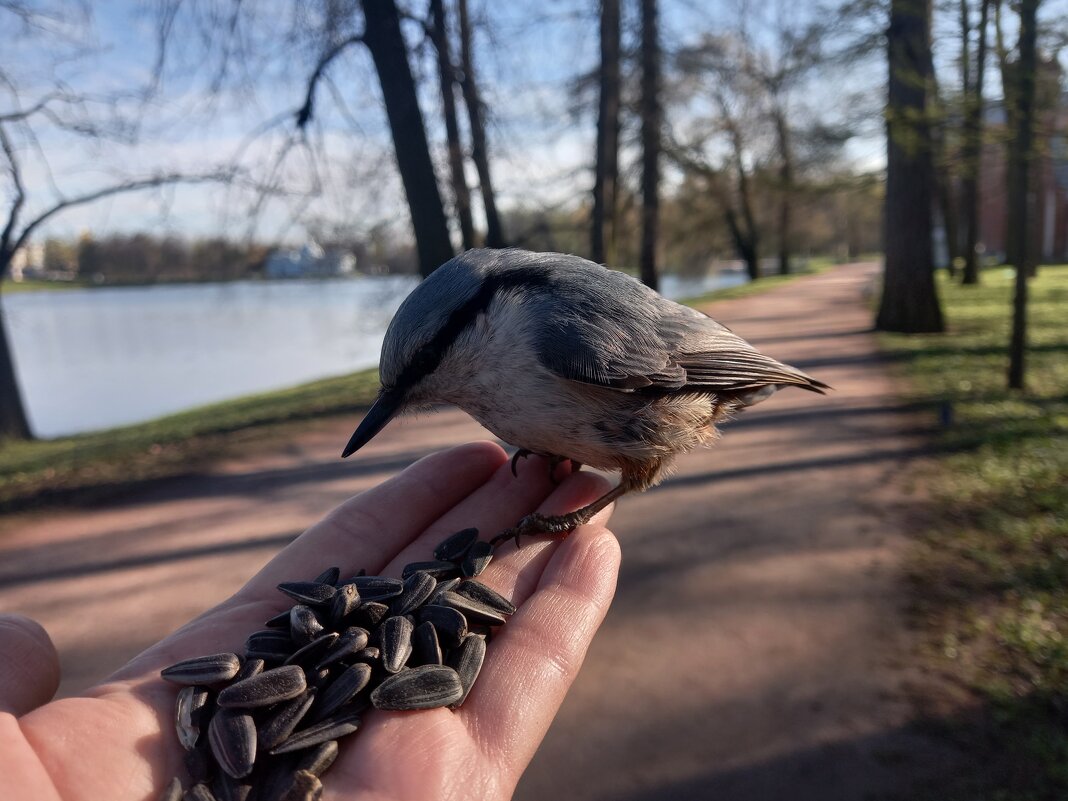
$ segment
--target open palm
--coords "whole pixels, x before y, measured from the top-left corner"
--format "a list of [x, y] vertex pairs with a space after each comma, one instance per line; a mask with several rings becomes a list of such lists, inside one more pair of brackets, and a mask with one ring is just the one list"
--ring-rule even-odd
[[[513, 479], [503, 451], [492, 443], [474, 443], [427, 457], [391, 480], [348, 501], [288, 546], [232, 598], [178, 630], [83, 696], [46, 703], [55, 689], [58, 669], [53, 649], [40, 629], [26, 620], [0, 619], [0, 711], [0, 786], [0, 798], [79, 801], [154, 799], [173, 775], [183, 775], [182, 751], [173, 730], [173, 710], [177, 688], [159, 678], [160, 668], [185, 658], [222, 651], [238, 651], [249, 633], [292, 603], [274, 589], [279, 582], [308, 579], [333, 564], [348, 575], [364, 567], [371, 574], [398, 575], [406, 563], [428, 558], [435, 544], [458, 529], [476, 525], [487, 538], [534, 510], [559, 514], [580, 507], [606, 492], [604, 479], [588, 473], [572, 474], [554, 489], [544, 460], [531, 459]], [[360, 732], [343, 742], [339, 758], [324, 779], [326, 799], [508, 799], [568, 690], [613, 596], [619, 560], [618, 544], [604, 527], [605, 513], [561, 542], [527, 541], [520, 550], [504, 549], [479, 579], [513, 600], [520, 608], [491, 643], [480, 677], [461, 709], [410, 713], [368, 712]]]

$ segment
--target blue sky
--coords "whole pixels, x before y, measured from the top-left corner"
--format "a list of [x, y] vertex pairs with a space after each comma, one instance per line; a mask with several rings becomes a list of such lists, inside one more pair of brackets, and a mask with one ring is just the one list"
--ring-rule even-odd
[[[209, 166], [238, 161], [262, 177], [274, 169], [287, 194], [256, 206], [256, 193], [229, 188], [178, 188], [118, 197], [59, 215], [46, 233], [69, 237], [87, 229], [95, 232], [143, 230], [199, 235], [254, 235], [265, 240], [302, 240], [308, 227], [348, 227], [362, 232], [383, 224], [404, 232], [407, 221], [398, 180], [390, 166], [391, 148], [371, 61], [362, 46], [353, 47], [330, 68], [331, 85], [319, 89], [313, 149], [293, 149], [281, 163], [277, 158], [293, 129], [284, 113], [299, 106], [316, 51], [301, 41], [307, 34], [291, 0], [259, 0], [245, 26], [250, 51], [222, 86], [211, 87], [218, 56], [206, 55], [200, 43], [220, 25], [178, 17], [161, 84], [148, 100], [137, 96], [151, 81], [158, 52], [153, 4], [116, 0], [91, 5], [87, 15], [68, 13], [71, 3], [43, 2], [61, 13], [48, 30], [20, 37], [1, 59], [22, 88], [22, 103], [27, 104], [58, 77], [78, 91], [98, 95], [124, 94], [123, 109], [140, 122], [139, 142], [92, 141], [39, 126], [39, 148], [24, 139], [19, 148], [32, 211], [55, 199], [57, 188], [68, 196], [128, 176], [164, 170], [202, 171]], [[476, 57], [490, 114], [493, 166], [503, 206], [571, 203], [587, 189], [594, 121], [590, 113], [575, 113], [570, 86], [577, 76], [594, 69], [598, 50], [595, 0], [550, 0], [540, 5], [471, 0], [476, 18], [487, 23], [477, 32]], [[835, 115], [850, 92], [860, 91], [873, 112], [866, 135], [852, 143], [849, 154], [860, 168], [878, 168], [883, 156], [878, 116], [884, 67], [878, 52], [870, 60], [843, 72], [825, 72], [805, 86], [800, 101]], [[759, 39], [762, 15], [813, 13], [808, 6], [777, 1], [745, 4], [744, 0], [665, 0], [663, 25], [665, 45], [675, 49], [705, 32], [729, 28], [745, 9]], [[428, 75], [420, 97], [438, 162], [443, 163], [438, 96], [432, 62], [425, 57], [414, 62], [416, 73]], [[952, 65], [952, 48], [947, 44], [940, 53]]]

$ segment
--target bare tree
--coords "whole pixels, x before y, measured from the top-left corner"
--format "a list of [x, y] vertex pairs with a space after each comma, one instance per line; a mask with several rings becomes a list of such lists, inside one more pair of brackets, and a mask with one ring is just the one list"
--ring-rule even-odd
[[889, 72], [887, 112], [887, 163], [885, 227], [885, 260], [883, 289], [875, 326], [881, 330], [911, 333], [943, 331], [943, 319], [934, 281], [932, 234], [932, 163], [929, 109], [931, 0], [891, 0], [887, 45]]
[[485, 126], [485, 111], [478, 88], [473, 60], [472, 26], [468, 12], [467, 0], [458, 0], [458, 8], [461, 50], [462, 90], [469, 117], [472, 147], [471, 155], [478, 173], [487, 226], [486, 245], [492, 248], [503, 248], [506, 242], [497, 207], [491, 175]]
[[980, 194], [979, 189], [979, 173], [981, 164], [985, 67], [987, 46], [987, 34], [990, 0], [980, 0], [980, 17], [976, 34], [976, 54], [973, 74], [969, 50], [970, 34], [970, 10], [968, 0], [961, 0], [960, 8], [962, 37], [962, 85], [965, 102], [963, 129], [961, 201], [963, 206], [963, 248], [964, 263], [962, 283], [966, 285], [977, 285], [980, 279], [978, 250]]
[[641, 131], [642, 153], [642, 228], [640, 258], [640, 269], [642, 281], [655, 290], [658, 286], [657, 259], [657, 241], [659, 218], [660, 155], [662, 146], [662, 109], [660, 95], [660, 65], [661, 59], [658, 26], [658, 12], [656, 0], [641, 0]]
[[1037, 58], [1036, 49], [1038, 0], [1022, 0], [1019, 4], [1020, 26], [1015, 88], [1012, 94], [1015, 107], [1015, 134], [1010, 141], [1011, 183], [1009, 188], [1008, 255], [1015, 268], [1012, 330], [1009, 353], [1008, 386], [1014, 389], [1024, 389], [1026, 360], [1028, 279], [1034, 256], [1028, 222], [1034, 205], [1031, 185], [1031, 166], [1033, 162], [1037, 72]]
[[474, 248], [475, 244], [470, 192], [467, 184], [464, 167], [464, 154], [458, 126], [455, 94], [456, 70], [451, 57], [447, 22], [443, 0], [431, 0], [431, 32], [437, 55], [440, 85], [454, 200], [464, 249]]
[[593, 203], [591, 219], [591, 260], [600, 263], [613, 263], [616, 258], [616, 236], [618, 201], [617, 195], [621, 92], [620, 56], [621, 25], [619, 0], [602, 0], [600, 12], [600, 36], [599, 99]]

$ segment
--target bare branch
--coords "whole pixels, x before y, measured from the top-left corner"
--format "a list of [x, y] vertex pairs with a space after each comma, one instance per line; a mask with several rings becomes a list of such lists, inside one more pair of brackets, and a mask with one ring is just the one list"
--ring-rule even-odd
[[53, 92], [46, 95], [31, 107], [17, 110], [0, 114], [0, 123], [21, 121], [45, 109], [46, 105], [61, 95], [59, 93]]
[[297, 127], [303, 130], [312, 116], [315, 90], [319, 80], [330, 63], [342, 52], [350, 46], [357, 43], [362, 43], [364, 39], [363, 35], [354, 35], [340, 41], [326, 52], [320, 59], [314, 71], [309, 79], [308, 86], [304, 103], [296, 114]]
[[0, 125], [0, 144], [7, 159], [12, 180], [15, 190], [15, 196], [4, 228], [0, 235], [0, 254], [13, 253], [17, 246], [13, 248], [10, 245], [21, 209], [25, 201], [25, 190], [22, 180], [18, 162], [15, 155], [14, 148], [5, 130]]
[[175, 184], [225, 183], [232, 180], [235, 174], [233, 169], [196, 175], [176, 173], [158, 175], [147, 178], [127, 181], [59, 201], [25, 225], [11, 249], [12, 253], [24, 245], [35, 229], [53, 216], [66, 209], [91, 203], [101, 199], [119, 194]]

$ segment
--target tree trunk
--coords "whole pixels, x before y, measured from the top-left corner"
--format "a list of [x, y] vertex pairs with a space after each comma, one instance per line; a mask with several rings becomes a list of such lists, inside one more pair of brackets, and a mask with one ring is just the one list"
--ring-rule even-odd
[[597, 128], [595, 175], [591, 221], [591, 259], [598, 263], [614, 263], [616, 259], [617, 187], [618, 171], [618, 142], [620, 127], [620, 0], [602, 0], [600, 19], [601, 56], [600, 69], [600, 93]]
[[938, 332], [943, 331], [943, 320], [933, 276], [932, 215], [932, 170], [928, 113], [928, 101], [931, 0], [892, 0], [889, 27], [887, 33], [889, 74], [887, 115], [887, 173], [885, 207], [885, 264], [882, 296], [876, 322], [877, 329], [905, 333]]
[[[22, 397], [20, 392], [10, 343], [3, 321], [3, 303], [0, 295], [0, 444], [5, 440], [28, 440], [32, 438]], [[6, 277], [13, 253], [0, 252], [0, 284]]]
[[400, 26], [399, 14], [394, 0], [362, 0], [366, 25], [364, 40], [373, 58], [380, 82], [392, 135], [398, 166], [410, 211], [419, 259], [421, 273], [426, 276], [453, 256], [446, 217], [431, 159], [423, 120]]
[[642, 153], [642, 221], [640, 262], [641, 280], [653, 289], [658, 289], [657, 248], [659, 213], [659, 195], [661, 136], [660, 73], [660, 51], [656, 0], [641, 0], [641, 131]]
[[775, 121], [780, 154], [779, 223], [779, 274], [785, 275], [790, 273], [791, 227], [791, 204], [793, 197], [793, 184], [794, 178], [792, 153], [789, 129], [784, 108], [777, 104], [775, 115]]
[[759, 241], [754, 231], [744, 232], [740, 226], [737, 213], [731, 206], [725, 206], [725, 219], [738, 255], [744, 263], [748, 277], [752, 281], [760, 277], [759, 266]]
[[433, 35], [438, 63], [440, 89], [442, 97], [453, 193], [457, 219], [460, 226], [463, 248], [467, 251], [475, 246], [470, 194], [464, 171], [464, 155], [458, 127], [455, 92], [455, 70], [451, 59], [446, 18], [443, 0], [431, 0], [430, 6], [433, 19]]
[[1018, 127], [1010, 145], [1010, 157], [1014, 181], [1010, 188], [1008, 231], [1009, 254], [1016, 269], [1008, 384], [1010, 388], [1023, 389], [1025, 380], [1028, 278], [1034, 255], [1028, 222], [1032, 217], [1031, 165], [1033, 158], [1033, 141], [1035, 110], [1037, 11], [1039, 0], [1021, 0], [1019, 7], [1020, 18], [1019, 55], [1015, 96], [1017, 112], [1015, 116]]
[[[980, 203], [979, 180], [981, 167], [983, 114], [983, 90], [986, 54], [986, 40], [989, 10], [989, 0], [980, 0], [981, 8], [976, 55], [974, 81], [968, 81], [965, 70], [965, 112], [963, 138], [963, 168], [962, 195], [964, 231], [964, 266], [962, 284], [975, 285], [979, 283], [979, 255], [977, 251], [979, 240], [979, 213]], [[963, 37], [966, 43], [969, 35], [967, 19], [967, 0], [961, 0]], [[965, 64], [967, 64], [967, 51], [965, 50]]]
[[941, 96], [933, 60], [933, 54], [929, 48], [928, 56], [931, 60], [928, 65], [929, 85], [929, 93], [928, 104], [931, 111], [930, 127], [935, 195], [942, 219], [948, 261], [947, 270], [950, 276], [954, 277], [956, 273], [956, 263], [960, 256], [957, 220], [957, 212], [953, 189], [953, 179], [950, 161], [947, 151], [946, 136], [948, 121], [946, 111]]
[[473, 64], [473, 47], [467, 0], [458, 0], [458, 6], [461, 44], [462, 90], [469, 117], [472, 143], [472, 157], [477, 169], [487, 224], [486, 245], [491, 248], [505, 248], [505, 239], [496, 204], [490, 170], [483, 109], [477, 86]]

